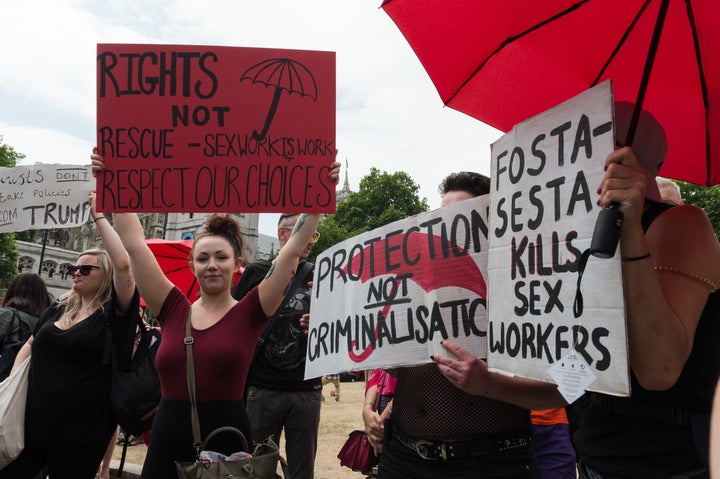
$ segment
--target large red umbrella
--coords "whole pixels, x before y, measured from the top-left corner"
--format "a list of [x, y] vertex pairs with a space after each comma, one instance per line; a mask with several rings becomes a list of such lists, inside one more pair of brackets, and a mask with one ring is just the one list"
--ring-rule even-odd
[[[192, 303], [198, 298], [199, 286], [196, 278], [189, 268], [188, 262], [194, 241], [193, 239], [183, 240], [148, 239], [146, 242], [156, 258], [161, 268], [168, 279], [180, 289]], [[242, 269], [233, 277], [236, 284], [242, 273]]]
[[720, 46], [720, 2], [712, 0], [564, 0], [542, 1], [514, 0], [386, 0], [381, 6], [401, 30], [431, 78], [445, 104], [503, 131], [508, 131], [516, 124], [554, 106], [607, 79], [612, 79], [615, 100], [636, 103], [656, 117], [664, 129], [668, 140], [667, 160], [660, 173], [664, 176], [703, 185], [720, 184], [720, 62], [717, 57]]

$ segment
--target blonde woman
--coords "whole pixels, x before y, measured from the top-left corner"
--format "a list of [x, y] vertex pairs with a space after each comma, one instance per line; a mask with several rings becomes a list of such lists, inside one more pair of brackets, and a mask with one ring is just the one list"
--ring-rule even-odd
[[[138, 298], [131, 275], [128, 256], [107, 218], [95, 211], [93, 193], [90, 198], [92, 219], [95, 223], [106, 249], [85, 250], [69, 270], [73, 281], [72, 288], [42, 315], [31, 337], [18, 353], [14, 367], [19, 366], [27, 357], [31, 357], [26, 417], [25, 449], [15, 461], [0, 471], [0, 479], [31, 479], [46, 467], [50, 479], [93, 479], [116, 425], [110, 409], [111, 367], [109, 361], [111, 345], [105, 342], [111, 337], [120, 359], [129, 360], [136, 322]], [[108, 337], [106, 325], [109, 321], [112, 335]]]

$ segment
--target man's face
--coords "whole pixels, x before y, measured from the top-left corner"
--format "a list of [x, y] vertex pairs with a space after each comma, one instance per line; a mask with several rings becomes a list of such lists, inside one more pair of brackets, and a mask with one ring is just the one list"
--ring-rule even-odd
[[[286, 218], [282, 226], [279, 226], [278, 231], [278, 236], [280, 247], [281, 248], [286, 244], [290, 237], [297, 221], [300, 215], [295, 216]], [[314, 246], [315, 242], [311, 239], [306, 245], [301, 254], [301, 259], [304, 260], [308, 257], [311, 251]]]
[[458, 190], [451, 190], [444, 194], [441, 201], [441, 207], [447, 206], [447, 205], [466, 200], [474, 197], [472, 194], [466, 191]]
[[293, 217], [289, 217], [284, 219], [283, 223], [278, 228], [278, 234], [279, 244], [281, 248], [286, 244], [291, 235], [296, 222], [299, 216], [295, 216]]

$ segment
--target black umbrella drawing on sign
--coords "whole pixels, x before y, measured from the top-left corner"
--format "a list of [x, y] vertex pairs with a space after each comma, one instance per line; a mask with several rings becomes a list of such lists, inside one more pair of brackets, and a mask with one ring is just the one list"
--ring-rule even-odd
[[307, 67], [297, 61], [286, 58], [276, 58], [263, 61], [247, 69], [241, 76], [240, 81], [250, 80], [254, 83], [260, 83], [266, 86], [275, 88], [271, 105], [261, 132], [253, 131], [253, 139], [260, 141], [264, 139], [275, 114], [282, 92], [286, 91], [290, 94], [296, 93], [302, 96], [307, 96], [317, 102], [317, 85], [313, 75]]

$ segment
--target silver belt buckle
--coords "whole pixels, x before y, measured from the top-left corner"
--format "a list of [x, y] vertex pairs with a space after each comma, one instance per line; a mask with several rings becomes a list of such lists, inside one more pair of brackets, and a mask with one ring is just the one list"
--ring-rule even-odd
[[438, 447], [433, 443], [429, 441], [423, 440], [416, 440], [414, 449], [417, 454], [422, 458], [428, 460], [436, 460], [439, 458], [446, 459], [447, 457], [446, 449], [444, 444], [442, 444]]

